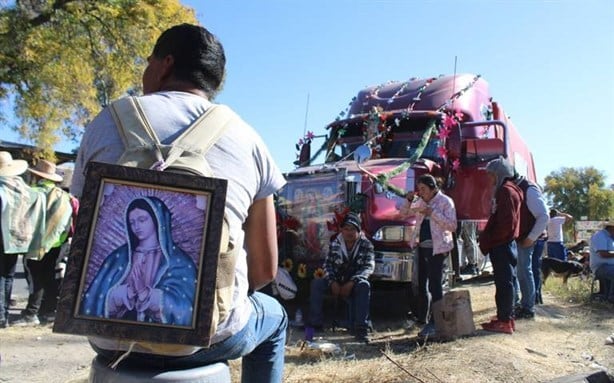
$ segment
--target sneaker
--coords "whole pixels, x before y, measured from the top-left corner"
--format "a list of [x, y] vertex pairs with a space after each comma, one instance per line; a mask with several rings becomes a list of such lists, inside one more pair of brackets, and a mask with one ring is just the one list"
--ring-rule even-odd
[[40, 321], [37, 315], [25, 315], [16, 321], [12, 323], [12, 326], [19, 327], [37, 326], [40, 325]]
[[461, 274], [476, 275], [478, 274], [478, 270], [477, 265], [473, 264], [468, 264], [461, 268], [460, 271]]
[[496, 319], [498, 320], [491, 320], [490, 322], [482, 323], [481, 326], [485, 331], [505, 333], [508, 334], [513, 334], [514, 331], [513, 326], [513, 320], [503, 321]]
[[49, 324], [54, 322], [55, 320], [55, 313], [50, 313], [42, 315], [39, 316], [39, 321], [40, 319], [41, 323]]
[[[511, 321], [513, 331], [516, 331], [515, 323], [515, 319], [513, 318], [509, 321]], [[498, 321], [498, 317], [496, 315], [492, 317], [491, 318], [490, 322]]]
[[360, 328], [355, 330], [355, 339], [359, 342], [367, 344], [371, 341], [368, 335], [368, 330], [365, 328]]
[[8, 328], [9, 327], [9, 323], [8, 320], [3, 320], [1, 321], [0, 322], [0, 329]]
[[419, 332], [418, 336], [423, 338], [430, 337], [430, 338], [434, 337], [436, 333], [436, 329], [434, 323], [428, 323], [427, 325], [423, 327], [423, 329]]
[[514, 318], [517, 319], [534, 319], [535, 315], [535, 313], [534, 312], [522, 307], [516, 307], [514, 311]]

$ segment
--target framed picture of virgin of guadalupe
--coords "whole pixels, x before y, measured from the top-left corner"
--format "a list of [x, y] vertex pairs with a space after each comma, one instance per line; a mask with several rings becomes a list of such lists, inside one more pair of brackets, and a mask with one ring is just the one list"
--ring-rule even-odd
[[75, 232], [70, 247], [68, 266], [62, 285], [53, 332], [98, 336], [122, 340], [203, 346], [209, 345], [216, 283], [216, 275], [225, 204], [227, 180], [91, 162], [88, 166]]

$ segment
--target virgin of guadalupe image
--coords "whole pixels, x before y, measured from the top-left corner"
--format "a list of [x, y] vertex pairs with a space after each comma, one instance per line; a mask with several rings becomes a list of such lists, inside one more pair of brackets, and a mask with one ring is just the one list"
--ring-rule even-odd
[[131, 201], [126, 210], [125, 215], [127, 242], [110, 253], [105, 259], [87, 290], [83, 296], [80, 311], [84, 315], [143, 322], [187, 326], [191, 326], [196, 285], [196, 268], [193, 261], [173, 240], [171, 230], [171, 213], [167, 206], [157, 197], [139, 197]]

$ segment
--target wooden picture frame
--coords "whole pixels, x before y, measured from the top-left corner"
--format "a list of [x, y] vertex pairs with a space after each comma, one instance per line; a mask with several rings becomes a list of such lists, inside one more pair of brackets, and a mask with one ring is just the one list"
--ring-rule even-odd
[[216, 281], [216, 273], [224, 213], [227, 184], [226, 180], [92, 162], [88, 166], [75, 232], [70, 247], [69, 260], [58, 303], [53, 332], [90, 335], [124, 340], [202, 346], [209, 346]]

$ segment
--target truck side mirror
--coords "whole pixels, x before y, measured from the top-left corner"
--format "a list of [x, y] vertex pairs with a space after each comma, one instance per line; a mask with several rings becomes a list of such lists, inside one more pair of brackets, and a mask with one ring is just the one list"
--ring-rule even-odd
[[363, 144], [363, 145], [358, 146], [354, 152], [354, 160], [359, 164], [360, 164], [366, 161], [371, 158], [371, 154], [372, 154], [371, 150], [369, 146]]
[[295, 162], [296, 165], [301, 166], [309, 165], [310, 160], [311, 156], [311, 149], [310, 142], [305, 142], [301, 147], [298, 161]]

